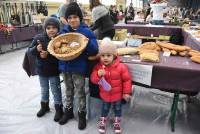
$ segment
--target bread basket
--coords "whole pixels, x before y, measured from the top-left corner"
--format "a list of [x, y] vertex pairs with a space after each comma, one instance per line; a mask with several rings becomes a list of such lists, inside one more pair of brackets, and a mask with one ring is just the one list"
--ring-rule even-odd
[[[88, 38], [83, 35], [79, 33], [65, 33], [67, 34], [63, 34], [56, 37], [49, 42], [48, 48], [47, 48], [49, 53], [54, 56], [58, 59], [60, 60], [64, 60], [67, 61], [72, 60], [76, 58], [83, 52], [86, 47], [88, 42]], [[63, 41], [63, 40], [69, 43], [69, 44], [73, 42], [76, 42], [80, 44], [80, 47], [74, 50], [69, 53], [56, 53], [54, 48], [56, 43], [56, 42], [60, 42]]]

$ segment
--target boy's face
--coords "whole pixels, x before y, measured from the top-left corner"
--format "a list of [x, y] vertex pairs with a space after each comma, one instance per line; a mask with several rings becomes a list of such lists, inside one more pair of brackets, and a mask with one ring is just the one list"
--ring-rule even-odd
[[70, 15], [67, 19], [68, 23], [73, 29], [77, 29], [80, 25], [80, 20], [79, 16], [75, 15]]
[[58, 28], [52, 25], [48, 25], [46, 28], [46, 32], [49, 38], [55, 37], [56, 36], [58, 32]]
[[114, 55], [112, 54], [102, 54], [100, 57], [101, 62], [105, 65], [110, 65], [114, 60]]

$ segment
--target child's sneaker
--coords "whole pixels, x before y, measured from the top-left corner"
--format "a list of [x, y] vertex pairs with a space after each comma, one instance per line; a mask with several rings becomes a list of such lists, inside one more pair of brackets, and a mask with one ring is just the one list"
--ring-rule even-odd
[[102, 134], [104, 134], [106, 131], [106, 121], [107, 121], [106, 117], [100, 117], [100, 120], [98, 124], [98, 131]]
[[114, 120], [113, 125], [114, 129], [114, 133], [117, 134], [121, 134], [122, 130], [121, 131], [120, 121], [121, 121], [119, 117], [115, 117]]

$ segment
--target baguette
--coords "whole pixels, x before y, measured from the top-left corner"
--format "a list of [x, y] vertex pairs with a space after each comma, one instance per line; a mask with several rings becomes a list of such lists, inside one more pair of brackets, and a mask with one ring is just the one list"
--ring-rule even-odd
[[190, 56], [200, 56], [200, 52], [196, 50], [190, 50], [188, 54]]
[[177, 45], [170, 43], [166, 43], [158, 41], [156, 42], [160, 47], [165, 48], [172, 50], [179, 51], [185, 51], [190, 48], [187, 48], [189, 47]]
[[200, 56], [192, 56], [191, 59], [192, 61], [200, 64]]

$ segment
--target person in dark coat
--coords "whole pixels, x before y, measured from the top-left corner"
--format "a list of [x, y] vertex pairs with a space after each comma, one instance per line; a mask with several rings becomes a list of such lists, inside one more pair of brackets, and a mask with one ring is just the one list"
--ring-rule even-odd
[[98, 1], [100, 0], [90, 0], [90, 8], [92, 11], [92, 17], [93, 25], [91, 26], [91, 30], [93, 31], [97, 30], [97, 38], [101, 40], [105, 37], [110, 37], [112, 39], [114, 36], [115, 35], [114, 22], [113, 22], [109, 13], [109, 10], [103, 5]]
[[151, 10], [150, 3], [147, 3], [147, 6], [145, 14], [145, 18], [144, 18], [146, 22], [146, 20], [147, 16], [150, 15]]
[[60, 29], [60, 25], [59, 20], [53, 17], [50, 17], [45, 20], [44, 25], [45, 32], [41, 34], [36, 35], [33, 40], [29, 49], [32, 55], [36, 56], [36, 67], [39, 78], [41, 90], [41, 107], [38, 113], [37, 112], [37, 117], [41, 117], [45, 115], [50, 110], [49, 105], [49, 83], [50, 85], [53, 96], [55, 108], [56, 112], [54, 117], [54, 121], [59, 121], [62, 116], [63, 112], [62, 107], [63, 107], [62, 103], [62, 99], [60, 81], [58, 66], [58, 61], [55, 57], [48, 53], [47, 48], [49, 41], [50, 43], [51, 38], [54, 38], [58, 33]]
[[135, 15], [133, 5], [131, 2], [130, 4], [125, 10], [125, 22], [127, 25], [127, 21], [130, 20], [134, 20]]
[[109, 10], [111, 18], [115, 25], [116, 24], [118, 23], [118, 16], [119, 12], [117, 10], [115, 5], [111, 5]]

